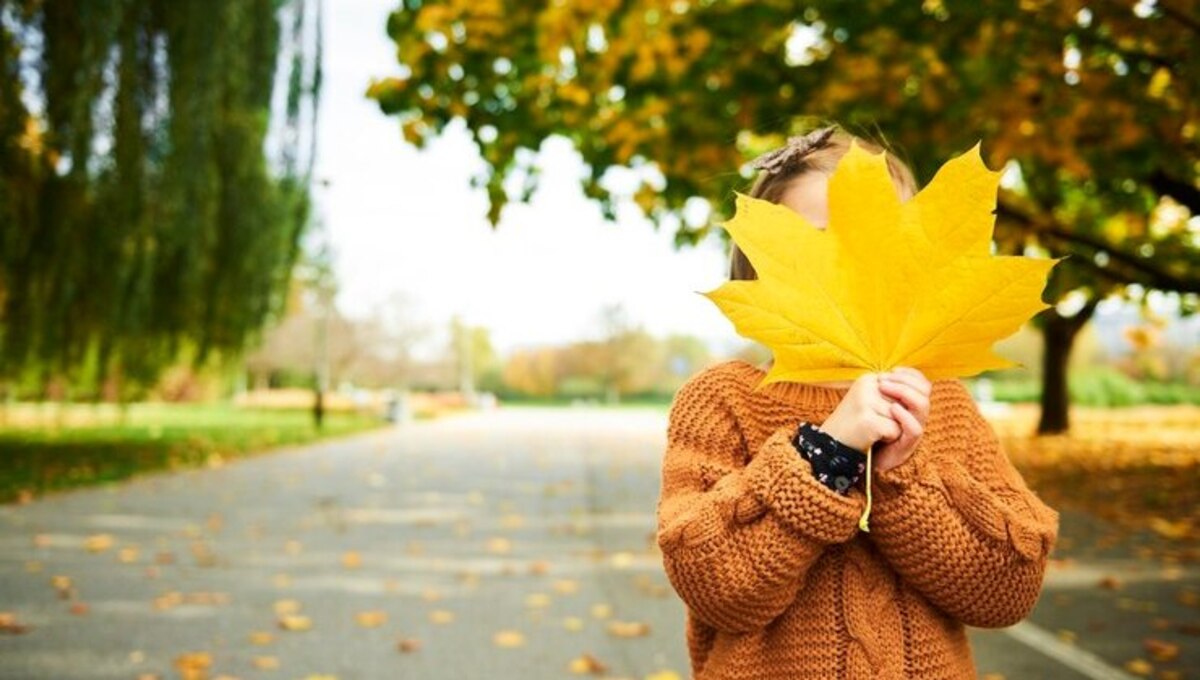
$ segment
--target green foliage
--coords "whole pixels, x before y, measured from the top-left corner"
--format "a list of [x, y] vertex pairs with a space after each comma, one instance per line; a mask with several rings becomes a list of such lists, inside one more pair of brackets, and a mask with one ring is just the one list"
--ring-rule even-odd
[[[1073, 404], [1095, 407], [1124, 407], [1151, 404], [1173, 405], [1182, 404], [1200, 404], [1200, 387], [1179, 382], [1138, 381], [1111, 367], [1091, 367], [1074, 370], [1068, 377], [1068, 390]], [[1038, 402], [1041, 397], [1041, 387], [1035, 379], [997, 379], [992, 382], [994, 398], [1002, 402]]]
[[1107, 407], [1124, 407], [1142, 403], [1147, 399], [1142, 385], [1114, 369], [1104, 367], [1100, 367], [1086, 372], [1076, 371], [1069, 376], [1068, 383], [1069, 391], [1073, 403]]
[[1037, 402], [1041, 396], [1041, 390], [1040, 383], [1034, 378], [1019, 380], [997, 380], [992, 382], [993, 397], [996, 401], [1016, 403], [1029, 402]]
[[[302, 103], [314, 106], [318, 95], [320, 43], [313, 47], [304, 26], [313, 0], [99, 0], [86, 2], [0, 2], [0, 171], [0, 381], [28, 368], [75, 383], [112, 379], [135, 385], [147, 385], [188, 346], [196, 366], [215, 356], [238, 355], [267, 319], [280, 311], [308, 217], [311, 153], [300, 148]], [[271, 104], [280, 61], [286, 72], [288, 107], [272, 138]], [[35, 56], [36, 78], [22, 72], [18, 60]], [[44, 113], [24, 107], [29, 99], [45, 101]]]

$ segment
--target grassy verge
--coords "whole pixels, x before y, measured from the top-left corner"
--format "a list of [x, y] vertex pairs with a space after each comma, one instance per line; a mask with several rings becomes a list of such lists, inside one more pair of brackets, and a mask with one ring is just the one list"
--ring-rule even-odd
[[[1067, 378], [1071, 404], [1078, 406], [1103, 407], [1126, 407], [1150, 404], [1170, 405], [1185, 404], [1200, 405], [1200, 386], [1190, 385], [1178, 382], [1137, 381], [1110, 367], [1098, 367], [1071, 371]], [[1019, 379], [997, 377], [993, 383], [993, 392], [995, 400], [1016, 403], [1025, 402], [1036, 403], [1040, 401], [1041, 391], [1040, 380], [1035, 378]], [[974, 383], [973, 379], [966, 379], [967, 384]]]
[[119, 481], [145, 472], [204, 466], [278, 447], [367, 430], [382, 424], [378, 418], [362, 415], [330, 413], [321, 431], [314, 428], [307, 410], [249, 410], [226, 405], [135, 404], [123, 412], [109, 406], [21, 405], [5, 408], [0, 420], [0, 502], [29, 499], [48, 492]]

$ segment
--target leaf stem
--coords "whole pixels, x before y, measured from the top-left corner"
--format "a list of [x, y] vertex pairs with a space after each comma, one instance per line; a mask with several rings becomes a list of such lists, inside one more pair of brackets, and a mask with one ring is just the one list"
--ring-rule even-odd
[[859, 520], [859, 528], [863, 531], [869, 533], [868, 520], [871, 508], [871, 504], [872, 498], [871, 494], [872, 460], [872, 453], [875, 443], [871, 443], [866, 452], [867, 457], [866, 470], [866, 503], [862, 514]]

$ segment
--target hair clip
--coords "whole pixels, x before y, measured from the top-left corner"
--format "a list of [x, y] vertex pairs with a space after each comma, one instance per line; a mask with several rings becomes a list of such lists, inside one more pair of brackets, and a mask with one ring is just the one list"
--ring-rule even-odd
[[772, 174], [782, 171], [786, 166], [798, 161], [812, 151], [822, 146], [835, 131], [835, 126], [828, 126], [810, 132], [802, 136], [789, 137], [787, 141], [783, 146], [765, 153], [754, 159], [751, 163], [751, 167]]

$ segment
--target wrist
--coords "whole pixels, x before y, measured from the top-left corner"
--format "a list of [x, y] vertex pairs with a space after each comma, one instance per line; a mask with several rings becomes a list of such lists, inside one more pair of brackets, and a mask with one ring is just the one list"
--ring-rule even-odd
[[806, 421], [802, 421], [793, 436], [792, 442], [802, 458], [811, 464], [813, 474], [819, 481], [839, 494], [846, 495], [865, 473], [866, 456], [861, 452], [853, 449], [837, 439], [823, 429]]
[[863, 444], [853, 435], [851, 431], [842, 428], [840, 421], [830, 418], [816, 428], [835, 439], [843, 446], [864, 454], [870, 443]]

